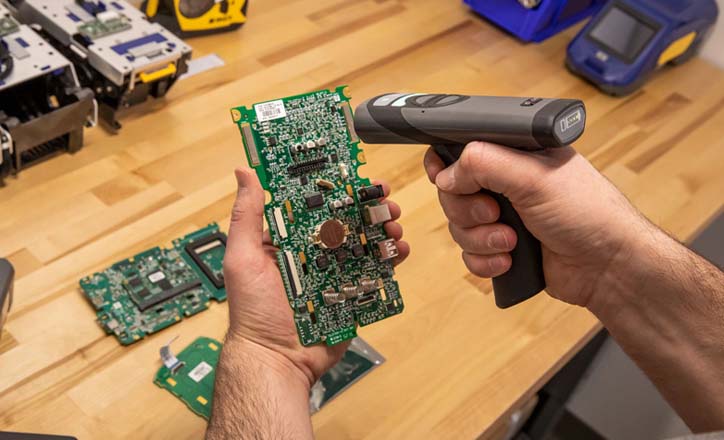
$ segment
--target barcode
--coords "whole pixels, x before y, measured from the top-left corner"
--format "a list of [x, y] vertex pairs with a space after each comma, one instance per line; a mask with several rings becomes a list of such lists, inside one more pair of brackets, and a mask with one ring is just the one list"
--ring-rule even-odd
[[282, 100], [277, 100], [264, 103], [256, 104], [254, 107], [257, 117], [258, 121], [262, 122], [281, 118], [286, 117], [286, 112], [284, 104]]
[[202, 361], [190, 372], [188, 374], [189, 377], [198, 383], [212, 371], [213, 367], [204, 361]]

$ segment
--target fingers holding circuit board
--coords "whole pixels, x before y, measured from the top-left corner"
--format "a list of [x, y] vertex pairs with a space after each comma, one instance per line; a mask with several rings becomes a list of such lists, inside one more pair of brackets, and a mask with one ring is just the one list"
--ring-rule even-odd
[[352, 111], [344, 87], [332, 91], [326, 90], [264, 102], [253, 106], [232, 109], [232, 118], [239, 128], [250, 164], [256, 171], [263, 186], [272, 196], [264, 211], [274, 243], [280, 248], [278, 260], [289, 303], [295, 313], [295, 321], [302, 344], [309, 345], [324, 341], [331, 345], [355, 337], [357, 326], [370, 324], [401, 312], [404, 306], [394, 274], [393, 262], [398, 253], [394, 240], [387, 236], [384, 226], [392, 217], [389, 207], [384, 202], [384, 188], [360, 177], [357, 170], [365, 161], [352, 126]]

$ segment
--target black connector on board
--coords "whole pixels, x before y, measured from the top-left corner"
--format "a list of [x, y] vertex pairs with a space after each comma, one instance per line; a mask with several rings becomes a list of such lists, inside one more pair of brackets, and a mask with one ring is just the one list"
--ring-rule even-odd
[[222, 275], [217, 276], [201, 257], [203, 253], [219, 246], [226, 248], [226, 235], [218, 232], [192, 242], [185, 246], [185, 250], [192, 259], [217, 289], [221, 289], [226, 285]]

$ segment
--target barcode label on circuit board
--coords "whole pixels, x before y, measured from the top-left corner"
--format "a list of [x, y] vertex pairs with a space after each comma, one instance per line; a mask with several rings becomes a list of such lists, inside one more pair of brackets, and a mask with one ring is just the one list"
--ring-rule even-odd
[[189, 377], [198, 383], [205, 377], [213, 370], [212, 366], [202, 360], [192, 371], [191, 370], [188, 374]]
[[274, 100], [276, 101], [265, 102], [267, 103], [256, 104], [254, 107], [259, 122], [262, 122], [286, 117], [286, 111], [284, 103], [282, 100]]

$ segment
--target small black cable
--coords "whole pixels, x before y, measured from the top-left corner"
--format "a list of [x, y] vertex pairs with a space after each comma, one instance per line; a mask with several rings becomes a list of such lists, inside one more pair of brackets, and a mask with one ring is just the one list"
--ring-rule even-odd
[[1, 39], [0, 41], [0, 80], [3, 80], [8, 77], [13, 69], [13, 58], [6, 45]]

